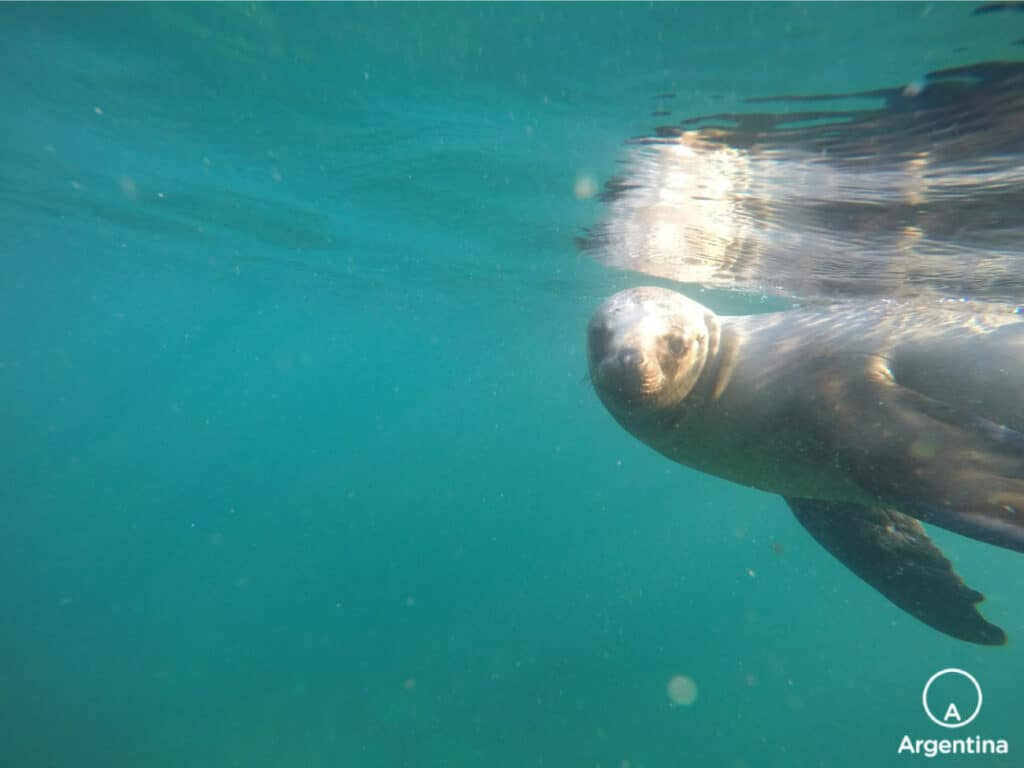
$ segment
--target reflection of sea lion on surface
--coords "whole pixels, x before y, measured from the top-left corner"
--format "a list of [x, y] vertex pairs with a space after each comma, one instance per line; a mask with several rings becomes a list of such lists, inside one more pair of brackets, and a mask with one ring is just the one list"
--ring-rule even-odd
[[[685, 283], [797, 297], [805, 301], [850, 297], [889, 297], [968, 296], [976, 300], [1019, 301], [1024, 287], [1024, 261], [1019, 250], [1024, 239], [1024, 64], [997, 62], [936, 72], [911, 85], [853, 94], [750, 100], [815, 103], [817, 111], [715, 115], [687, 120], [630, 143], [624, 174], [606, 185], [607, 217], [581, 240], [583, 249], [605, 264]], [[862, 108], [868, 99], [883, 102], [880, 108]]]
[[890, 306], [721, 318], [681, 295], [662, 288], [636, 288], [616, 294], [596, 311], [587, 331], [590, 375], [601, 401], [625, 429], [672, 460], [739, 483], [783, 495], [804, 527], [840, 560], [903, 609], [943, 632], [977, 643], [1001, 644], [1006, 636], [974, 608], [983, 596], [966, 586], [914, 517], [993, 544], [1024, 552], [1024, 321], [1014, 314], [986, 317], [936, 309], [907, 316]]

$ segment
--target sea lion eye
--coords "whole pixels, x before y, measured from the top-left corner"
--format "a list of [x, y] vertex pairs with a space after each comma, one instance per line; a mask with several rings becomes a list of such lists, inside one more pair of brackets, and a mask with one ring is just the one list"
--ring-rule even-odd
[[685, 341], [679, 336], [672, 336], [668, 342], [669, 351], [674, 355], [679, 356], [685, 352], [687, 348]]

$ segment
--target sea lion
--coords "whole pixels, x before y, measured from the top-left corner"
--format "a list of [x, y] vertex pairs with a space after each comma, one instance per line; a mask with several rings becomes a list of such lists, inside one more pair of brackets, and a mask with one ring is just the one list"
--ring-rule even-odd
[[984, 596], [966, 586], [917, 520], [925, 521], [990, 544], [1024, 552], [1024, 318], [1011, 312], [971, 313], [937, 305], [855, 304], [723, 318], [689, 298], [665, 288], [632, 288], [612, 296], [597, 309], [588, 326], [588, 366], [593, 385], [604, 406], [626, 430], [673, 461], [751, 487], [783, 496], [803, 526], [836, 557], [899, 607], [942, 632], [973, 643], [999, 645], [1007, 640], [1003, 630], [985, 620], [975, 606]]

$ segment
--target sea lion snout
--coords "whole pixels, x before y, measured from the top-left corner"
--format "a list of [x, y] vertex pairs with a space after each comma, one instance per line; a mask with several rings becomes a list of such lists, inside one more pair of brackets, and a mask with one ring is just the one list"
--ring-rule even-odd
[[664, 374], [656, 357], [646, 354], [639, 346], [633, 345], [610, 349], [599, 355], [596, 371], [592, 368], [591, 376], [596, 386], [613, 397], [624, 401], [648, 398], [657, 394], [664, 381]]
[[677, 404], [689, 393], [703, 369], [708, 347], [707, 309], [681, 295], [663, 288], [634, 288], [615, 294], [596, 310], [588, 328], [588, 359], [591, 379], [605, 406], [615, 412], [660, 408]]

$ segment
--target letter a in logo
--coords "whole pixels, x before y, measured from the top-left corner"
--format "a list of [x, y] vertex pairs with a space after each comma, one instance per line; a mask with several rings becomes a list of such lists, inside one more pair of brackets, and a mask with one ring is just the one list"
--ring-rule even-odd
[[[959, 728], [967, 725], [975, 719], [981, 710], [983, 699], [981, 687], [976, 679], [969, 673], [963, 670], [955, 668], [948, 668], [940, 671], [931, 676], [925, 685], [922, 694], [922, 702], [925, 713], [934, 723], [945, 728]], [[935, 681], [946, 676], [963, 677], [971, 684], [976, 695], [976, 703], [970, 715], [965, 720], [961, 715], [957, 706], [954, 702], [949, 702], [944, 717], [941, 721], [929, 707], [928, 696], [930, 688]]]

